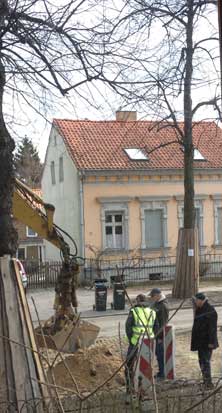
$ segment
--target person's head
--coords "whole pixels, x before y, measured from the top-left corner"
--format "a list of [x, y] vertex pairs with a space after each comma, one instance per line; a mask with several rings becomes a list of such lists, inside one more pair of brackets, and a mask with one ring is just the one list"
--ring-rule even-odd
[[149, 298], [150, 296], [151, 301], [155, 302], [160, 300], [162, 292], [161, 291], [159, 288], [153, 288], [148, 295]]
[[139, 305], [143, 305], [146, 301], [146, 296], [143, 294], [139, 294], [138, 296], [137, 294], [136, 300], [136, 304]]
[[194, 297], [193, 296], [196, 307], [201, 308], [205, 302], [207, 298], [204, 293], [198, 292], [200, 293], [197, 293]]

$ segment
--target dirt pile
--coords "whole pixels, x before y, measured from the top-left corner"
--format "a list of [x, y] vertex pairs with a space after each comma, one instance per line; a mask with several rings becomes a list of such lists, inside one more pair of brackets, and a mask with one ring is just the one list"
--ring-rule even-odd
[[[65, 363], [59, 362], [54, 369], [55, 381], [57, 385], [71, 389], [76, 390], [75, 380], [76, 383], [80, 392], [90, 392], [99, 386], [115, 373], [120, 367], [123, 361], [119, 350], [116, 345], [112, 343], [108, 344], [99, 343], [85, 350], [80, 349], [74, 355], [65, 355]], [[111, 380], [107, 382], [104, 388], [109, 389], [119, 388], [125, 384], [124, 375], [124, 367]]]

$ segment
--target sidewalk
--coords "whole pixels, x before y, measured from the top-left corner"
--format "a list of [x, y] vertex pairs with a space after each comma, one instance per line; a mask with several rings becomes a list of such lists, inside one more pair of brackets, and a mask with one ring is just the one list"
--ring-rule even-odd
[[[119, 311], [111, 309], [111, 304], [113, 300], [113, 290], [109, 288], [107, 298], [107, 311], [93, 311], [93, 305], [95, 302], [95, 293], [93, 289], [79, 288], [77, 293], [79, 304], [78, 310], [81, 314], [82, 318], [93, 318], [127, 316], [130, 306], [126, 298], [126, 305], [125, 310]], [[37, 318], [31, 298], [32, 295], [36, 304], [40, 319], [40, 320], [44, 320], [50, 317], [54, 312], [53, 308], [54, 296], [54, 289], [49, 289], [47, 290], [34, 290], [28, 292], [27, 296], [33, 321], [36, 322]], [[209, 284], [202, 284], [199, 290], [206, 293], [211, 303], [216, 306], [222, 306], [222, 282], [216, 286]], [[183, 300], [179, 299], [173, 299], [171, 296], [171, 286], [167, 285], [168, 286], [162, 286], [162, 292], [166, 295], [169, 305], [170, 310], [173, 311], [179, 307]], [[126, 289], [130, 298], [134, 302], [136, 296], [140, 293], [148, 294], [148, 293], [152, 287], [131, 287]], [[192, 308], [192, 303], [190, 299], [186, 299], [183, 304], [183, 305], [179, 311]]]

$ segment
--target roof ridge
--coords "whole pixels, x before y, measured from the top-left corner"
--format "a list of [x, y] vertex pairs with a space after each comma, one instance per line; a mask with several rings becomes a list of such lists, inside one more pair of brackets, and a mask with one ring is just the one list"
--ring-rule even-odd
[[[168, 125], [174, 124], [174, 122], [164, 121], [158, 121], [145, 119], [131, 120], [125, 120], [127, 121], [113, 119], [111, 120], [107, 120], [79, 119], [56, 118], [53, 118], [53, 121], [76, 122], [86, 122], [105, 123], [118, 123], [122, 124], [131, 123], [154, 123], [158, 124], [163, 123], [170, 124]], [[202, 120], [198, 121], [194, 121], [191, 123], [196, 124], [203, 124], [201, 125], [208, 124], [212, 124], [212, 123], [219, 127], [216, 122], [216, 121], [213, 120], [209, 121]], [[185, 121], [179, 121], [176, 123], [181, 124], [185, 123], [183, 122]]]

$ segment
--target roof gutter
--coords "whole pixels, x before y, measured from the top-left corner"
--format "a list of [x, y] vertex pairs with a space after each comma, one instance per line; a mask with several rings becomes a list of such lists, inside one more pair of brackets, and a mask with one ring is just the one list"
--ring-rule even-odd
[[[167, 175], [184, 175], [184, 171], [181, 167], [181, 169], [169, 169], [165, 168], [167, 169], [148, 169], [122, 170], [118, 170], [112, 169], [114, 170], [102, 169], [97, 170], [95, 169], [85, 169], [79, 170], [79, 173], [83, 175], [83, 180], [85, 176], [100, 176], [104, 175], [108, 176], [131, 175], [143, 175], [147, 176], [147, 175], [151, 176], [160, 175], [166, 176]], [[194, 168], [194, 173], [197, 174], [204, 175], [208, 174], [209, 175], [222, 174], [222, 168]]]

